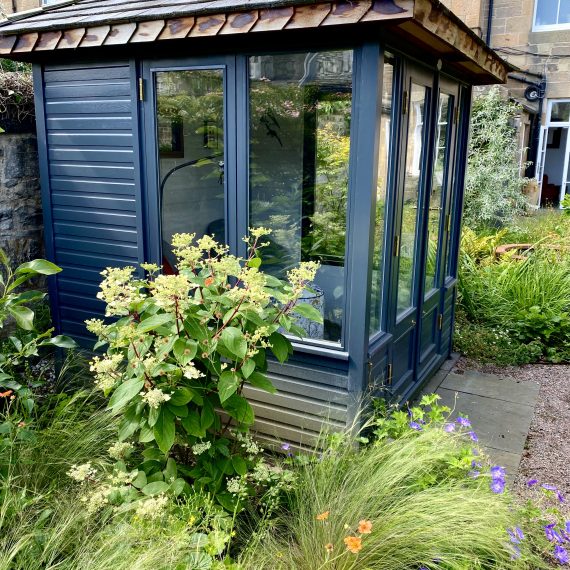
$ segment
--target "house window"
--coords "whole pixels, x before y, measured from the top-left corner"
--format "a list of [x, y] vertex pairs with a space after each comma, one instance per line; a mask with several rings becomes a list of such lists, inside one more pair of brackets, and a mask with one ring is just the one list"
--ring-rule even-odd
[[302, 301], [310, 303], [323, 313], [324, 325], [316, 326], [306, 323], [307, 338], [337, 343], [341, 342], [345, 304], [345, 265], [353, 70], [353, 50], [329, 51], [256, 56], [250, 58], [250, 147], [249, 170], [250, 187], [249, 222], [252, 227], [263, 226], [273, 229], [264, 256], [264, 270], [278, 277], [284, 277], [287, 271], [302, 261], [316, 261], [321, 264], [315, 280]]
[[570, 28], [570, 0], [536, 0], [535, 5], [534, 21], [533, 30], [536, 31]]

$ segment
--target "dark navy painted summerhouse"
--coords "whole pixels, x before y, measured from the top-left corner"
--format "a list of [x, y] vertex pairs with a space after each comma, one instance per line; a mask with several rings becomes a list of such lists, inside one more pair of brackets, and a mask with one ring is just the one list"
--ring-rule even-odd
[[174, 232], [213, 234], [238, 254], [245, 255], [242, 237], [254, 225], [273, 229], [263, 268], [276, 276], [303, 260], [317, 260], [322, 266], [306, 300], [323, 313], [324, 326], [301, 322], [307, 338], [294, 341], [295, 355], [286, 365], [271, 366], [277, 396], [249, 387], [247, 394], [254, 403], [257, 430], [264, 436], [310, 444], [324, 422], [337, 427], [351, 425], [363, 397], [374, 391], [399, 400], [410, 398], [450, 354], [471, 85], [504, 82], [508, 68], [479, 38], [436, 0], [317, 1], [307, 0], [71, 0], [14, 16], [0, 26], [0, 56], [33, 61], [47, 256], [65, 270], [49, 284], [56, 329], [92, 346], [83, 321], [104, 312], [96, 296], [102, 268], [156, 261], [167, 271], [175, 270], [169, 243]]

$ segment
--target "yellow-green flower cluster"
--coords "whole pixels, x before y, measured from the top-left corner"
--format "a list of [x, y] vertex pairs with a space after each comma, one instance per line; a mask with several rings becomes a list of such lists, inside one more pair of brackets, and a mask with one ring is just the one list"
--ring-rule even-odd
[[168, 498], [162, 494], [154, 498], [150, 498], [139, 502], [136, 511], [136, 518], [155, 520], [163, 516], [168, 502]]
[[179, 313], [187, 308], [190, 302], [189, 293], [192, 285], [185, 275], [181, 274], [176, 275], [158, 275], [151, 285], [151, 292], [157, 306], [170, 313]]
[[114, 387], [119, 377], [118, 369], [123, 360], [123, 356], [120, 354], [116, 354], [112, 355], [107, 355], [102, 358], [95, 356], [90, 363], [90, 371], [95, 373], [95, 383], [99, 389], [106, 393]]
[[68, 476], [78, 482], [82, 483], [89, 480], [93, 480], [96, 475], [96, 471], [91, 465], [89, 462], [81, 465], [72, 465], [70, 469], [67, 473]]
[[243, 268], [238, 277], [239, 282], [241, 282], [242, 286], [235, 286], [226, 294], [233, 302], [239, 302], [243, 299], [246, 302], [252, 305], [255, 309], [260, 310], [264, 308], [270, 301], [271, 295], [266, 288], [266, 276], [256, 268]]
[[157, 388], [153, 388], [147, 392], [141, 392], [140, 394], [142, 398], [151, 408], [158, 409], [162, 403], [166, 402], [171, 399], [170, 395], [165, 393], [161, 390]]
[[202, 372], [196, 368], [196, 367], [193, 362], [189, 362], [183, 369], [183, 376], [189, 379], [197, 379], [203, 376]]
[[127, 458], [131, 454], [134, 449], [133, 443], [125, 442], [117, 442], [108, 449], [108, 453], [110, 457], [117, 460], [121, 460]]
[[106, 316], [123, 316], [128, 315], [133, 304], [141, 302], [145, 298], [140, 291], [142, 283], [132, 278], [136, 268], [130, 266], [120, 268], [107, 268], [100, 273], [105, 277], [101, 284], [101, 290], [96, 296], [107, 304], [106, 312]]
[[293, 294], [297, 298], [301, 296], [305, 287], [314, 280], [319, 266], [318, 262], [301, 262], [299, 267], [291, 269], [287, 273], [287, 278], [293, 290]]
[[199, 442], [193, 445], [192, 447], [192, 451], [196, 456], [201, 454], [205, 452], [211, 448], [211, 444], [210, 440], [205, 442]]

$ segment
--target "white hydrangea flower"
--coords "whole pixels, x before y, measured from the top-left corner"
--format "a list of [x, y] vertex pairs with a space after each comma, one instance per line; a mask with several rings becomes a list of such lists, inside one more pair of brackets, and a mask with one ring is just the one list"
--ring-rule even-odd
[[170, 395], [165, 393], [161, 390], [157, 388], [153, 388], [147, 392], [141, 392], [142, 399], [152, 408], [158, 409], [161, 404], [171, 399]]
[[240, 476], [234, 477], [227, 480], [227, 488], [228, 492], [234, 495], [240, 495], [246, 491], [246, 484], [244, 480]]
[[132, 304], [143, 301], [145, 297], [141, 294], [140, 290], [142, 285], [140, 281], [133, 279], [133, 275], [135, 268], [131, 266], [120, 268], [108, 268], [101, 272], [105, 278], [101, 284], [101, 290], [96, 296], [107, 304], [106, 311], [106, 316], [123, 316], [128, 315]]
[[153, 520], [159, 518], [163, 515], [168, 502], [168, 498], [162, 494], [154, 498], [150, 498], [140, 502], [136, 510], [136, 516], [140, 518], [144, 518]]
[[85, 503], [88, 514], [93, 514], [104, 508], [105, 506], [109, 504], [108, 496], [113, 489], [113, 488], [108, 485], [103, 485], [97, 489], [93, 492], [86, 496], [81, 498], [81, 501]]
[[119, 460], [123, 459], [129, 455], [133, 451], [134, 447], [132, 443], [126, 442], [117, 442], [111, 446], [108, 450], [108, 454], [114, 459]]
[[200, 455], [205, 452], [211, 448], [211, 444], [210, 440], [205, 442], [200, 442], [193, 445], [192, 448], [194, 455]]
[[184, 376], [189, 379], [197, 379], [203, 376], [202, 372], [195, 367], [194, 363], [190, 362], [184, 367], [183, 372]]
[[96, 475], [96, 471], [89, 462], [81, 465], [72, 465], [70, 469], [67, 473], [68, 476], [76, 481], [81, 482], [94, 479]]
[[95, 385], [104, 392], [107, 392], [114, 387], [118, 379], [118, 368], [123, 360], [123, 356], [120, 354], [116, 354], [112, 355], [107, 355], [102, 358], [95, 356], [90, 363], [90, 371], [95, 373]]

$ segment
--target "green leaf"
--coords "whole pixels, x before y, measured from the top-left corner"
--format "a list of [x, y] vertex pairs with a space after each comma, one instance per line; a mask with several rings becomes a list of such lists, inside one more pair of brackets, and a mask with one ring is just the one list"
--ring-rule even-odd
[[187, 416], [188, 414], [188, 410], [187, 406], [176, 406], [168, 402], [167, 405], [168, 409], [177, 417], [182, 418]]
[[297, 303], [293, 309], [293, 312], [309, 319], [317, 323], [323, 324], [323, 316], [320, 311], [308, 303]]
[[240, 370], [244, 377], [247, 378], [254, 372], [256, 366], [254, 360], [251, 358], [244, 362]]
[[178, 478], [172, 482], [170, 486], [170, 490], [171, 492], [174, 496], [178, 496], [183, 492], [186, 485], [186, 481], [182, 478]]
[[156, 314], [144, 320], [138, 325], [137, 330], [137, 334], [148, 332], [168, 323], [173, 323], [173, 316], [169, 314]]
[[220, 376], [218, 382], [218, 390], [220, 401], [222, 404], [230, 397], [235, 393], [240, 383], [240, 378], [236, 374], [229, 371], [224, 371]]
[[64, 348], [71, 349], [75, 348], [77, 346], [74, 340], [70, 337], [63, 335], [58, 335], [48, 340], [49, 344], [51, 344], [60, 348]]
[[247, 351], [247, 342], [241, 330], [235, 327], [227, 327], [222, 331], [221, 340], [226, 347], [230, 351], [239, 358], [244, 359]]
[[177, 478], [177, 468], [176, 461], [172, 457], [168, 457], [166, 467], [163, 471], [164, 477], [165, 477], [165, 481], [169, 481], [173, 480]]
[[206, 431], [201, 424], [200, 417], [196, 411], [192, 411], [186, 418], [182, 418], [181, 423], [184, 428], [188, 434], [195, 437], [202, 438], [206, 436]]
[[62, 271], [62, 269], [56, 265], [46, 260], [42, 259], [38, 259], [22, 264], [15, 270], [15, 274], [30, 273], [35, 273], [45, 275], [51, 275], [56, 274]]
[[123, 382], [125, 383], [120, 384], [111, 397], [108, 406], [108, 408], [116, 411], [122, 408], [138, 394], [142, 389], [145, 381], [134, 378]]
[[169, 488], [171, 486], [163, 481], [156, 481], [146, 484], [141, 490], [144, 495], [150, 496], [165, 493]]
[[196, 342], [191, 340], [181, 339], [177, 339], [174, 345], [173, 350], [175, 357], [178, 362], [184, 366], [188, 364], [196, 355], [198, 346]]
[[288, 339], [281, 334], [275, 331], [269, 338], [269, 342], [271, 345], [271, 349], [276, 358], [282, 363], [286, 361], [289, 356], [293, 352], [291, 344]]
[[260, 267], [262, 263], [262, 259], [258, 257], [254, 257], [247, 262], [247, 266], [253, 268], [258, 268]]
[[147, 484], [147, 477], [144, 471], [138, 471], [138, 472], [135, 478], [132, 482], [132, 484], [135, 488], [140, 489], [144, 488]]
[[213, 407], [209, 401], [206, 401], [202, 409], [201, 414], [200, 420], [202, 428], [205, 430], [209, 429], [214, 423], [216, 418], [216, 415]]
[[248, 379], [248, 382], [253, 386], [261, 389], [265, 391], [270, 393], [275, 394], [277, 391], [273, 384], [266, 376], [258, 372], [254, 372]]
[[34, 312], [30, 309], [26, 307], [20, 306], [13, 306], [8, 309], [10, 313], [14, 318], [16, 322], [19, 327], [25, 330], [33, 330]]
[[170, 398], [169, 403], [174, 406], [184, 406], [188, 404], [192, 400], [193, 394], [188, 388], [184, 387], [180, 387], [172, 393]]
[[166, 453], [168, 452], [174, 443], [175, 439], [175, 417], [173, 413], [166, 408], [162, 408], [158, 420], [154, 426], [153, 429], [154, 436], [160, 450]]
[[247, 471], [247, 465], [245, 461], [242, 457], [236, 455], [236, 456], [232, 457], [232, 463], [233, 467], [238, 474], [242, 476], [246, 475]]
[[252, 407], [246, 399], [235, 394], [225, 403], [224, 408], [232, 418], [236, 419], [240, 424], [251, 425], [254, 421], [254, 413]]

